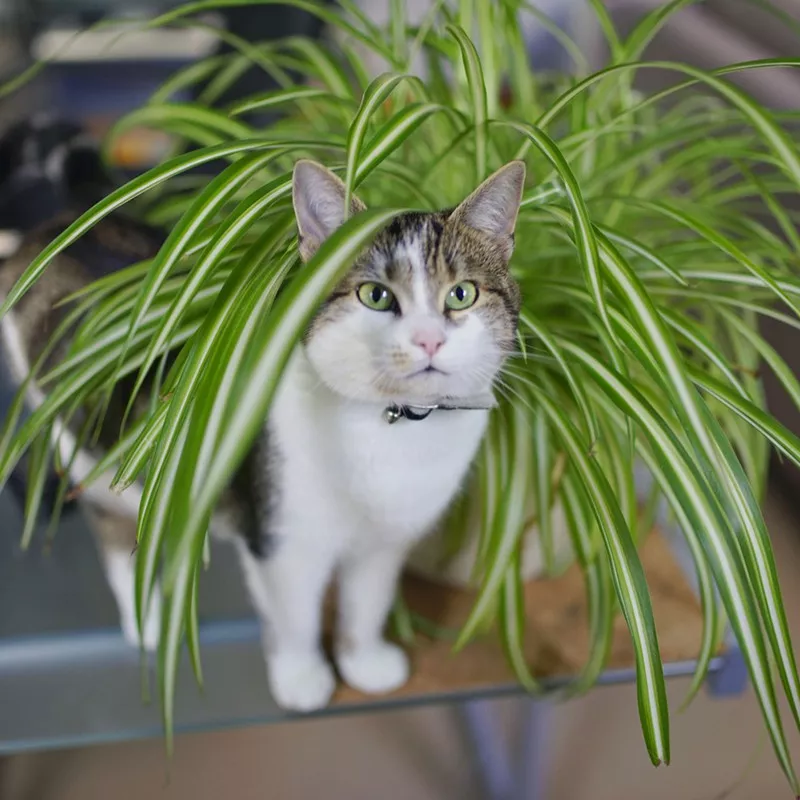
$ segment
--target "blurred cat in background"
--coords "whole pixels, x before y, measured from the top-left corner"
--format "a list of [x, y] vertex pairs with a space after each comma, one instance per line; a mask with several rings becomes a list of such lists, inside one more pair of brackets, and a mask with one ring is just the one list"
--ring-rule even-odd
[[[24, 266], [73, 221], [114, 189], [119, 183], [103, 162], [97, 142], [75, 123], [46, 113], [40, 113], [11, 126], [0, 137], [0, 273], [4, 294]], [[80, 272], [70, 282], [77, 287], [155, 254], [164, 240], [161, 232], [125, 215], [117, 214], [104, 220], [69, 249], [59, 261]], [[30, 330], [23, 328], [23, 335], [35, 349], [40, 349], [62, 317], [62, 313], [50, 307], [66, 294], [69, 281], [55, 264], [45, 288], [33, 298], [35, 311], [26, 315], [32, 324]], [[0, 359], [0, 417], [5, 415], [26, 364], [17, 364], [17, 372], [8, 357], [6, 342], [4, 358]], [[26, 491], [26, 462], [24, 458], [9, 478], [8, 486], [22, 507]], [[52, 470], [46, 481], [41, 514], [50, 515], [55, 499], [59, 478]]]

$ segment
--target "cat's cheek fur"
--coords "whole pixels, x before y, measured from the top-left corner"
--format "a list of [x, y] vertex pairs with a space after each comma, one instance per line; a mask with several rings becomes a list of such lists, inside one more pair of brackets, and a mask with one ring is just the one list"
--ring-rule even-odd
[[447, 375], [444, 385], [448, 396], [467, 398], [484, 395], [491, 390], [492, 385], [505, 357], [504, 353], [488, 330], [479, 314], [467, 312], [460, 323], [449, 328], [446, 342], [437, 355], [435, 364]]
[[306, 344], [306, 352], [318, 376], [328, 387], [341, 395], [355, 400], [379, 402], [386, 399], [376, 382], [379, 375], [376, 364], [380, 352], [384, 350], [389, 339], [393, 320], [393, 314], [371, 311], [359, 305], [355, 307], [346, 307], [337, 317], [315, 331]]

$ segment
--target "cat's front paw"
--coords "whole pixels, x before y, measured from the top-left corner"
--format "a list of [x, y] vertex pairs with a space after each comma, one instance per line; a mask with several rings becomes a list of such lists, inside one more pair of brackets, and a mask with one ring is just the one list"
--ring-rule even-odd
[[121, 630], [124, 638], [128, 644], [136, 648], [143, 647], [146, 652], [155, 652], [158, 646], [160, 634], [161, 612], [161, 599], [159, 591], [154, 591], [144, 623], [141, 641], [136, 620], [135, 609], [132, 604], [127, 608], [120, 611]]
[[268, 661], [268, 676], [271, 693], [276, 703], [284, 709], [305, 712], [316, 710], [325, 707], [328, 703], [336, 686], [336, 680], [331, 668], [320, 654], [291, 655], [272, 655]]
[[352, 687], [367, 694], [380, 694], [390, 692], [405, 684], [409, 676], [409, 664], [407, 656], [400, 647], [384, 641], [380, 641], [373, 644], [356, 648], [343, 649], [338, 653], [337, 662], [341, 674], [346, 683]]

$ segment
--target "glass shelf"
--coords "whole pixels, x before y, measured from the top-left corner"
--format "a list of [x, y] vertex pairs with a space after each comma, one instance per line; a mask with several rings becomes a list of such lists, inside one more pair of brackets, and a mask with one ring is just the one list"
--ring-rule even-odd
[[[0, 753], [114, 741], [161, 735], [158, 701], [143, 702], [143, 675], [148, 675], [153, 692], [156, 686], [152, 661], [144, 671], [138, 653], [127, 645], [118, 630], [115, 606], [100, 568], [91, 537], [79, 511], [64, 518], [48, 555], [38, 543], [26, 554], [17, 547], [22, 518], [13, 498], [4, 493], [0, 495], [0, 518], [4, 519], [0, 555]], [[178, 676], [175, 727], [180, 732], [280, 721], [290, 717], [272, 702], [267, 687], [257, 621], [250, 610], [231, 548], [219, 543], [213, 547], [210, 572], [201, 583], [200, 604], [204, 690], [198, 689], [187, 658], [183, 659]], [[421, 638], [410, 650], [415, 668], [410, 683], [394, 696], [368, 699], [349, 689], [340, 688], [333, 705], [319, 715], [382, 709], [400, 705], [448, 702], [519, 693], [494, 639], [484, 636], [455, 657], [448, 642]], [[549, 689], [565, 684], [564, 676], [577, 672], [585, 655], [585, 621], [580, 574], [570, 572], [554, 581], [537, 581], [527, 586], [526, 605], [529, 627], [525, 652]], [[643, 545], [643, 560], [652, 580], [653, 598], [668, 676], [691, 674], [702, 619], [696, 601], [662, 534], [656, 533]], [[470, 605], [470, 596], [410, 578], [405, 585], [408, 604], [445, 626], [456, 626]], [[633, 661], [626, 630], [620, 621], [607, 670], [600, 683], [633, 681]], [[724, 660], [716, 659], [713, 668], [719, 670]]]

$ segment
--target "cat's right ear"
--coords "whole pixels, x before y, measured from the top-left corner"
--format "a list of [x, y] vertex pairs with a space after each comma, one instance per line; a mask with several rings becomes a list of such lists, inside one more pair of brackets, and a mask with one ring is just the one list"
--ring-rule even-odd
[[451, 219], [456, 222], [478, 231], [491, 239], [502, 251], [506, 259], [510, 259], [513, 249], [514, 231], [522, 197], [526, 173], [525, 162], [517, 160], [511, 162], [498, 170], [488, 178], [454, 210]]
[[[322, 165], [310, 160], [300, 160], [295, 165], [293, 173], [293, 202], [299, 233], [299, 248], [302, 261], [308, 261], [316, 252], [320, 246], [344, 221], [345, 184], [333, 173]], [[364, 204], [354, 195], [351, 199], [350, 210], [351, 216], [365, 209]]]

